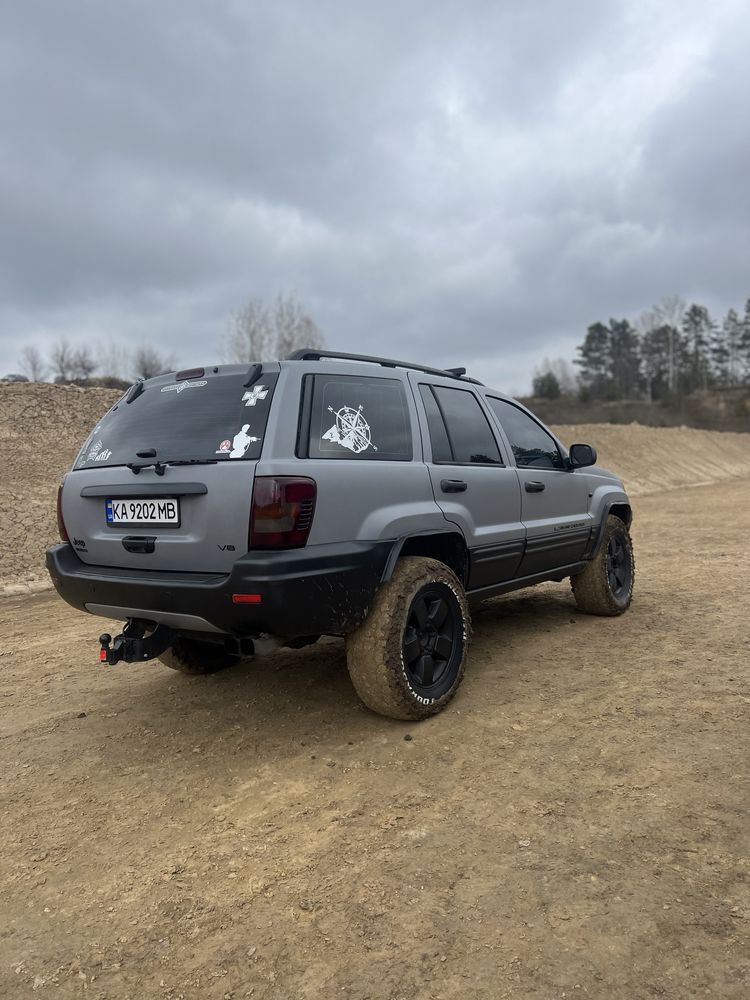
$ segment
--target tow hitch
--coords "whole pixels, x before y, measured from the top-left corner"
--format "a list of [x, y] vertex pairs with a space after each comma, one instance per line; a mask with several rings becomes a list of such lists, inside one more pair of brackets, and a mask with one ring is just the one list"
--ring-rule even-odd
[[116, 636], [113, 642], [111, 635], [104, 633], [99, 638], [101, 646], [99, 657], [100, 662], [114, 665], [121, 661], [130, 663], [144, 661], [158, 656], [172, 645], [177, 633], [172, 629], [162, 624], [158, 625], [146, 636], [147, 623], [134, 619], [129, 619], [122, 633]]

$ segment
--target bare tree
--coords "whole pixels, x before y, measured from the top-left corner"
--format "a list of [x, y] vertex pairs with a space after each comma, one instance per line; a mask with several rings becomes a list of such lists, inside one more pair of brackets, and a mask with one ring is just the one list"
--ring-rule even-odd
[[673, 295], [664, 298], [653, 307], [653, 314], [657, 321], [657, 325], [666, 327], [668, 331], [668, 383], [670, 392], [674, 392], [676, 387], [676, 380], [678, 364], [676, 356], [679, 343], [679, 335], [686, 309], [686, 303], [679, 295]]
[[84, 381], [88, 380], [96, 369], [96, 364], [88, 347], [79, 347], [73, 352], [71, 364], [71, 372], [73, 379], [80, 381]]
[[571, 395], [576, 392], [578, 384], [578, 377], [571, 363], [562, 357], [551, 358], [545, 357], [535, 371], [535, 377], [541, 377], [547, 375], [553, 375], [562, 393]]
[[31, 344], [24, 347], [19, 354], [19, 366], [22, 373], [28, 376], [31, 381], [42, 381], [47, 371], [47, 364], [45, 363], [39, 350], [35, 345]]
[[224, 341], [222, 353], [225, 361], [236, 363], [256, 361], [271, 357], [283, 358], [296, 349], [304, 347], [321, 348], [325, 342], [321, 332], [294, 294], [280, 293], [271, 308], [258, 298], [252, 298], [231, 318], [229, 331]]
[[134, 377], [148, 379], [173, 370], [175, 362], [173, 354], [163, 354], [150, 345], [142, 344], [134, 353], [131, 369]]
[[53, 347], [50, 353], [50, 364], [55, 378], [55, 382], [62, 383], [71, 381], [73, 377], [74, 355], [74, 350], [69, 343], [66, 338], [61, 338]]
[[241, 363], [259, 360], [272, 355], [274, 351], [274, 343], [273, 326], [268, 308], [260, 299], [252, 298], [232, 316], [229, 331], [225, 339], [222, 352], [224, 360], [231, 363]]
[[276, 342], [275, 346], [277, 358], [285, 358], [295, 350], [302, 348], [322, 348], [324, 340], [322, 333], [310, 316], [306, 313], [301, 304], [294, 294], [286, 294], [280, 293], [275, 301], [273, 318]]
[[98, 342], [95, 351], [97, 366], [102, 378], [106, 380], [119, 380], [124, 378], [129, 367], [129, 363], [126, 352], [121, 344], [116, 340], [106, 342]]

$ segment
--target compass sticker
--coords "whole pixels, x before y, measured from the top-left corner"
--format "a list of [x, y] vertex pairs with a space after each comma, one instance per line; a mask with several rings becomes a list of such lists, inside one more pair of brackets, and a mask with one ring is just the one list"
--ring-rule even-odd
[[360, 454], [370, 448], [377, 452], [377, 446], [372, 444], [370, 426], [364, 416], [362, 403], [355, 409], [348, 406], [343, 406], [336, 411], [330, 405], [327, 410], [335, 416], [335, 422], [331, 428], [322, 435], [322, 440], [329, 441], [336, 443], [356, 454]]

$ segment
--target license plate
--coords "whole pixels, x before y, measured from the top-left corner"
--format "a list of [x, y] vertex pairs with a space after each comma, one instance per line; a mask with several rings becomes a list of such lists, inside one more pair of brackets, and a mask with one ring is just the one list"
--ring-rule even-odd
[[154, 500], [132, 498], [116, 499], [108, 499], [105, 506], [107, 523], [111, 525], [131, 525], [180, 526], [180, 519], [179, 500], [175, 498], [154, 499]]

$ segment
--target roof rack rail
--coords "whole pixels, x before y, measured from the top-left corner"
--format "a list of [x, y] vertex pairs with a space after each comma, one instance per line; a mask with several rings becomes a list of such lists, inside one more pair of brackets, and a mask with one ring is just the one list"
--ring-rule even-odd
[[457, 379], [479, 385], [484, 385], [479, 380], [466, 376], [466, 368], [440, 369], [387, 358], [349, 353], [315, 349], [301, 349], [293, 352], [287, 356], [286, 360], [313, 361], [324, 359], [347, 360], [377, 364], [385, 367], [409, 369], [439, 376]]

